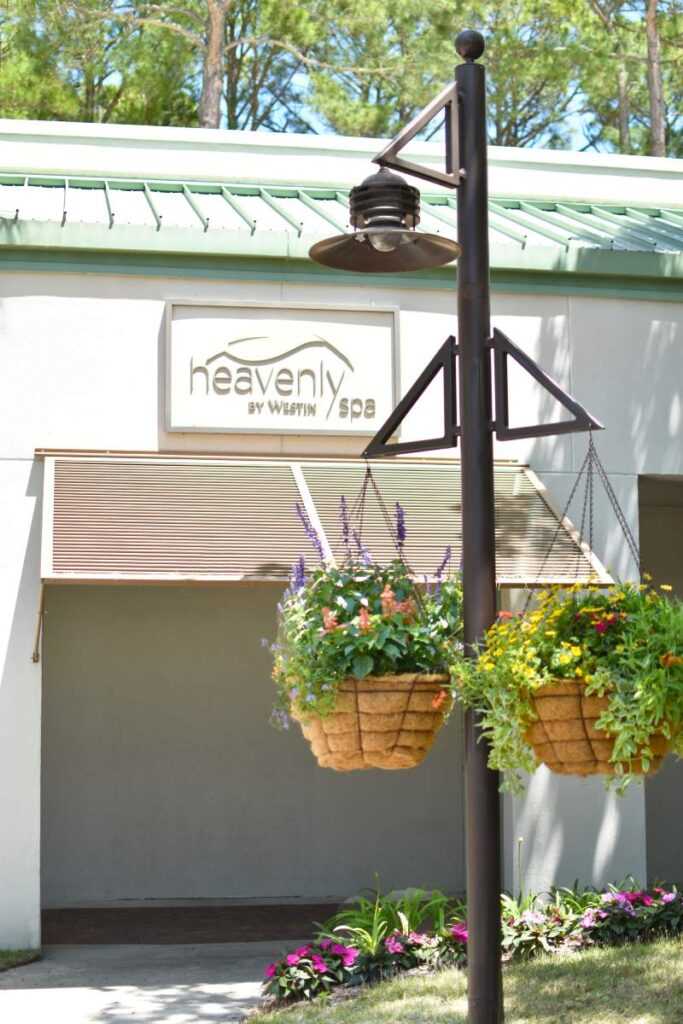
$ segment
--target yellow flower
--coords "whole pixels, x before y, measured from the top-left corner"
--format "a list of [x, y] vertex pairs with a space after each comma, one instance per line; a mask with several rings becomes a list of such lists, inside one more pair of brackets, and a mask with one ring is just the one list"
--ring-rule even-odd
[[545, 636], [552, 637], [557, 635], [557, 631], [555, 630], [546, 630], [545, 632]]
[[662, 584], [661, 583], [660, 588], [662, 591], [671, 592], [672, 590], [673, 589], [671, 585], [667, 584]]
[[643, 579], [646, 581], [650, 581], [653, 579], [652, 575], [646, 572], [644, 573], [643, 574]]
[[568, 664], [572, 660], [571, 655], [567, 653], [563, 653], [558, 659], [560, 664], [563, 665]]
[[571, 647], [571, 649], [572, 654], [576, 657], [580, 656], [582, 652], [582, 648], [579, 646], [575, 645]]

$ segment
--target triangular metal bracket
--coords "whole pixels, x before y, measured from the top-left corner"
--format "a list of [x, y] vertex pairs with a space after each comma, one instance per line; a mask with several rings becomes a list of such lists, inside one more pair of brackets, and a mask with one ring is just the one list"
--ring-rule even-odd
[[[376, 164], [410, 174], [433, 183], [455, 188], [460, 184], [462, 178], [459, 163], [459, 133], [458, 102], [455, 82], [451, 83], [407, 125], [399, 133], [373, 160]], [[443, 110], [445, 110], [446, 144], [446, 172], [438, 171], [399, 157], [401, 150]]]
[[[498, 440], [512, 440], [531, 437], [552, 436], [567, 433], [604, 429], [603, 425], [572, 397], [567, 393], [528, 356], [520, 349], [500, 330], [494, 329], [493, 336], [490, 345], [494, 353], [495, 385], [495, 417], [494, 426]], [[557, 401], [572, 414], [573, 419], [516, 428], [509, 427], [509, 412], [507, 358], [511, 357], [525, 370]]]
[[[375, 458], [455, 447], [460, 431], [457, 425], [457, 384], [456, 365], [458, 350], [455, 337], [450, 335], [390, 415], [363, 453], [364, 458]], [[444, 434], [440, 437], [417, 441], [388, 443], [390, 437], [394, 435], [409, 413], [440, 371], [443, 371]]]

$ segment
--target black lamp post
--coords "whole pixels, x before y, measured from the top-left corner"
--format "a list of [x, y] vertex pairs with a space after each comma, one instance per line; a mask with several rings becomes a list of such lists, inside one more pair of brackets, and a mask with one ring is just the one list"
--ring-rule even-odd
[[[312, 247], [310, 257], [326, 266], [362, 272], [388, 272], [436, 267], [458, 258], [458, 317], [460, 430], [462, 477], [464, 639], [469, 652], [494, 620], [496, 611], [493, 458], [490, 423], [489, 282], [485, 77], [484, 67], [473, 62], [485, 51], [484, 38], [478, 33], [467, 31], [457, 36], [456, 49], [465, 62], [455, 69], [458, 111], [449, 111], [460, 123], [460, 140], [447, 137], [447, 146], [461, 151], [461, 166], [446, 169], [459, 178], [458, 242], [414, 231], [419, 219], [419, 192], [384, 167], [350, 192], [350, 221], [356, 232], [322, 241]], [[466, 797], [469, 1005], [469, 1020], [474, 1024], [499, 1024], [503, 1019], [500, 955], [500, 907], [501, 871], [498, 776], [487, 768], [488, 746], [479, 737], [476, 716], [468, 711], [466, 725]], [[449, 89], [446, 103], [456, 103], [456, 95]], [[420, 177], [431, 177], [425, 168]], [[444, 183], [442, 175], [431, 179]]]
[[[374, 159], [383, 168], [350, 192], [350, 220], [355, 232], [322, 241], [311, 247], [310, 257], [326, 266], [365, 273], [417, 270], [439, 266], [458, 257], [458, 339], [450, 337], [402, 400], [366, 450], [367, 457], [453, 446], [460, 440], [462, 485], [463, 610], [466, 653], [474, 657], [476, 644], [496, 617], [496, 594], [492, 431], [501, 439], [531, 437], [602, 428], [600, 424], [500, 332], [490, 330], [487, 161], [485, 68], [475, 63], [486, 47], [480, 33], [466, 30], [456, 38], [456, 49], [464, 62], [456, 67], [455, 80]], [[466, 713], [466, 835], [468, 939], [468, 999], [470, 1024], [500, 1024], [503, 1020], [500, 926], [501, 854], [498, 774], [488, 769], [488, 745], [482, 737], [476, 713]], [[508, 426], [507, 359], [511, 356], [572, 414], [573, 419], [521, 428]], [[458, 243], [414, 230], [419, 221], [419, 191], [388, 171], [387, 166], [459, 190], [457, 209]], [[444, 372], [445, 437], [390, 445], [385, 443], [441, 367]], [[397, 154], [443, 109], [446, 127], [446, 169], [439, 171], [408, 162]], [[492, 358], [495, 366], [495, 411], [491, 407]]]

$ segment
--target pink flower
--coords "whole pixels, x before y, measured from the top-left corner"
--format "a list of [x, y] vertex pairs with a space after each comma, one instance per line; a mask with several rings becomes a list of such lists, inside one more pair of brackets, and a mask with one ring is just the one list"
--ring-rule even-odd
[[302, 958], [307, 956], [311, 951], [311, 945], [307, 945], [298, 948], [294, 950], [294, 954]]
[[324, 960], [321, 956], [317, 954], [313, 954], [311, 959], [313, 968], [316, 972], [321, 973], [326, 973], [328, 968]]
[[603, 634], [607, 631], [609, 627], [609, 623], [604, 620], [600, 620], [593, 623], [595, 629], [599, 634]]
[[418, 933], [414, 931], [411, 931], [408, 937], [410, 942], [416, 945], [421, 946], [427, 941], [428, 937], [425, 933]]
[[451, 927], [451, 934], [456, 940], [465, 944], [468, 940], [468, 932], [466, 922], [458, 922]]
[[343, 966], [347, 968], [352, 966], [358, 958], [359, 954], [358, 950], [354, 948], [347, 948], [344, 953], [342, 957]]
[[301, 957], [295, 953], [291, 953], [286, 956], [286, 963], [290, 966], [294, 966], [300, 962]]
[[642, 904], [645, 906], [653, 906], [654, 902], [653, 898], [649, 894], [645, 893], [642, 896]]
[[338, 956], [344, 956], [347, 951], [347, 947], [342, 944], [333, 944], [331, 947], [331, 952]]
[[319, 943], [320, 948], [324, 950], [328, 950], [332, 947], [333, 943], [328, 939], [322, 939]]
[[389, 936], [385, 941], [385, 946], [388, 952], [392, 954], [399, 954], [404, 952], [404, 945], [394, 936]]
[[673, 892], [664, 892], [661, 898], [663, 904], [668, 904], [672, 902], [677, 898], [677, 894]]
[[277, 963], [271, 963], [266, 966], [264, 973], [266, 978], [272, 978], [275, 974], [277, 970]]

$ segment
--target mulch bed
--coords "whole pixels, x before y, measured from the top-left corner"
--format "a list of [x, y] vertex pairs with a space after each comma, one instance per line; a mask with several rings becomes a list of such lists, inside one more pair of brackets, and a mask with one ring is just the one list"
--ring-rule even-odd
[[305, 904], [236, 904], [228, 905], [49, 909], [42, 912], [43, 943], [49, 945], [72, 944], [185, 944], [297, 940], [315, 932], [315, 922], [321, 922], [338, 910], [338, 903], [309, 903]]

